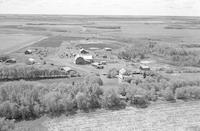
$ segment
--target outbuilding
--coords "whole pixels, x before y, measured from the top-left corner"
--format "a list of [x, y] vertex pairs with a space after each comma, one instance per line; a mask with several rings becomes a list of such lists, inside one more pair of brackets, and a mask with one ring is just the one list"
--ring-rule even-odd
[[61, 67], [61, 70], [65, 72], [69, 72], [73, 70], [69, 67]]
[[105, 51], [112, 51], [112, 49], [107, 47], [103, 49], [105, 49]]
[[28, 64], [31, 65], [35, 64], [36, 63], [35, 59], [31, 58], [28, 59]]
[[5, 61], [5, 63], [10, 64], [16, 63], [16, 59], [12, 58], [13, 59], [9, 59]]
[[31, 54], [32, 54], [32, 50], [29, 49], [24, 52], [26, 55]]
[[140, 65], [140, 70], [146, 71], [150, 71], [150, 67], [145, 65]]
[[80, 48], [80, 54], [89, 54], [89, 51], [86, 50], [82, 48], [81, 50]]

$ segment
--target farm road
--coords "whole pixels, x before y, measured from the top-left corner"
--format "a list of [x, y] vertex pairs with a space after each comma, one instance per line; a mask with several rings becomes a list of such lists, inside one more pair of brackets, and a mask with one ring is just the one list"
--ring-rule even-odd
[[200, 102], [194, 101], [192, 102], [181, 102], [175, 103], [157, 104], [153, 104], [146, 109], [137, 109], [132, 107], [128, 107], [127, 109], [116, 111], [100, 111], [89, 113], [78, 114], [74, 116], [54, 119], [50, 119], [44, 122], [43, 125], [48, 128], [49, 131], [200, 131]]

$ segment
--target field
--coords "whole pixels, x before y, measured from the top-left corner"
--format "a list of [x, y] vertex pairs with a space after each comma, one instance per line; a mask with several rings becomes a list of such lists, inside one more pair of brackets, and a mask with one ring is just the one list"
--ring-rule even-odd
[[103, 131], [101, 130], [108, 131], [113, 130], [120, 131], [122, 130], [127, 131], [131, 130], [138, 131], [144, 130], [159, 131], [167, 131], [171, 130], [180, 131], [192, 131], [200, 129], [199, 125], [200, 119], [200, 113], [197, 111], [200, 106], [199, 102], [184, 103], [180, 102], [175, 104], [174, 103], [155, 105], [153, 105], [147, 109], [141, 109], [129, 108], [122, 111], [97, 111], [97, 113], [85, 114], [78, 115], [74, 117], [55, 119], [50, 119], [43, 124], [51, 131], [59, 131], [66, 130], [64, 131], [77, 130], [81, 130], [85, 131], [89, 130], [96, 131]]
[[[77, 131], [81, 130], [86, 131], [118, 130], [131, 131], [150, 131], [165, 131], [169, 130], [180, 131], [196, 131], [200, 130], [200, 115], [199, 111], [200, 105], [199, 101], [200, 97], [199, 93], [200, 77], [200, 55], [199, 51], [200, 43], [200, 34], [199, 17], [177, 17], [123, 16], [71, 16], [37, 15], [0, 15], [0, 45], [1, 59], [7, 56], [16, 59], [16, 63], [12, 63], [8, 64], [4, 61], [0, 63], [2, 69], [0, 77], [5, 79], [0, 82], [0, 87], [8, 82], [4, 80], [13, 81], [8, 76], [18, 77], [20, 75], [28, 76], [31, 74], [34, 79], [27, 80], [41, 83], [47, 86], [50, 84], [59, 85], [57, 84], [73, 85], [83, 81], [87, 75], [95, 75], [101, 78], [104, 85], [100, 87], [105, 91], [114, 88], [117, 92], [121, 85], [119, 75], [119, 70], [123, 68], [127, 69], [126, 75], [135, 70], [138, 70], [141, 65], [148, 65], [151, 70], [154, 74], [147, 78], [145, 73], [139, 73], [129, 80], [125, 81], [128, 86], [133, 87], [142, 88], [142, 93], [150, 91], [156, 97], [156, 101], [150, 100], [150, 105], [144, 109], [137, 108], [131, 105], [128, 101], [125, 109], [117, 110], [107, 110], [103, 108], [99, 108], [89, 113], [83, 113], [77, 109], [76, 115], [68, 116], [63, 115], [58, 117], [50, 117], [46, 113], [34, 120], [16, 121], [16, 131], [20, 131], [24, 127], [31, 131]], [[77, 54], [80, 54], [81, 48], [85, 49], [88, 55], [92, 55], [94, 62], [106, 62], [101, 70], [90, 64], [82, 64], [84, 65], [75, 64]], [[64, 67], [79, 73], [81, 77], [53, 78], [43, 77], [53, 74], [57, 74]], [[182, 93], [187, 92], [190, 93], [179, 97], [184, 97], [189, 101], [186, 102], [179, 99], [176, 91], [184, 86]], [[113, 78], [108, 77], [109, 71], [114, 68], [118, 74]], [[163, 94], [164, 90], [169, 97], [178, 100], [174, 103], [169, 102]], [[18, 69], [13, 69], [14, 65], [20, 66], [21, 64], [25, 66]], [[39, 68], [44, 69], [41, 74]], [[26, 73], [31, 69], [32, 73]], [[52, 90], [58, 93], [60, 89], [58, 90]], [[44, 68], [41, 67], [49, 67], [49, 70]], [[38, 74], [42, 76], [37, 79]], [[28, 69], [22, 72], [25, 67]], [[105, 49], [110, 47], [110, 51]], [[38, 68], [33, 70], [36, 65]], [[173, 84], [169, 83], [175, 80]], [[30, 53], [26, 54], [29, 49]], [[121, 95], [119, 91], [117, 95]], [[157, 76], [154, 79], [153, 75]]]
[[[180, 102], [174, 103], [157, 103], [152, 105], [146, 109], [138, 109], [131, 107], [124, 110], [118, 111], [112, 111], [100, 110], [89, 114], [85, 113], [78, 114], [74, 116], [61, 116], [63, 117], [53, 119], [49, 118], [43, 118], [37, 121], [32, 121], [33, 126], [31, 125], [29, 126], [31, 131], [37, 131], [39, 128], [42, 131], [47, 131], [47, 129], [50, 131], [66, 131], [79, 130], [86, 131], [90, 130], [95, 131], [108, 131], [112, 130], [121, 131], [121, 130], [128, 131], [132, 130], [137, 131], [145, 130], [150, 131], [148, 130], [157, 131], [167, 131], [171, 130], [178, 131], [195, 131], [200, 129], [199, 125], [200, 119], [200, 114], [198, 110], [200, 107], [200, 103], [196, 101], [190, 102]], [[29, 122], [21, 122], [19, 125], [18, 130], [25, 125], [29, 125]], [[40, 128], [37, 127], [40, 126]]]
[[45, 37], [33, 35], [27, 34], [0, 34], [0, 41], [2, 42], [0, 46], [1, 52], [2, 53], [11, 53], [18, 50], [19, 49], [30, 45], [44, 38]]

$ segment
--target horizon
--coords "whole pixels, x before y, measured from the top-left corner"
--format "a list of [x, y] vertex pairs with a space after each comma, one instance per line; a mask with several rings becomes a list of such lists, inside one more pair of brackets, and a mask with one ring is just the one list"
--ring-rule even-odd
[[6, 14], [1, 14], [0, 12], [0, 16], [8, 15], [13, 16], [15, 15], [20, 16], [29, 16], [33, 15], [38, 16], [84, 16], [93, 17], [97, 16], [102, 17], [120, 17], [118, 18], [123, 17], [129, 18], [133, 17], [134, 18], [139, 17], [137, 18], [142, 17], [193, 17], [200, 18], [200, 16], [194, 16], [190, 15], [192, 16], [180, 15], [179, 16], [173, 15], [97, 15], [99, 14], [95, 15], [91, 15], [87, 14], [89, 15], [79, 14], [16, 14], [12, 13], [8, 14], [10, 13]]
[[88, 0], [83, 0], [85, 1], [77, 0], [72, 0], [74, 1], [68, 0], [69, 1], [61, 0], [7, 0], [0, 0], [0, 14], [20, 14], [24, 15], [26, 14], [59, 15], [99, 15], [103, 16], [107, 15], [116, 16], [136, 16], [134, 15], [145, 16], [200, 16], [200, 0], [147, 0], [149, 1], [143, 0]]

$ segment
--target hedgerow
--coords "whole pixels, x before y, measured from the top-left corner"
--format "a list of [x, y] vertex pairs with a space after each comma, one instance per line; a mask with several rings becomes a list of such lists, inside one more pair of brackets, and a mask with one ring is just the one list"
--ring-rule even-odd
[[60, 77], [76, 77], [80, 75], [76, 72], [67, 72], [61, 71], [58, 67], [54, 67], [45, 65], [40, 66], [32, 65], [19, 64], [15, 64], [13, 65], [4, 65], [0, 66], [0, 81], [5, 80], [16, 80], [23, 79], [27, 80], [36, 79], [55, 78]]

